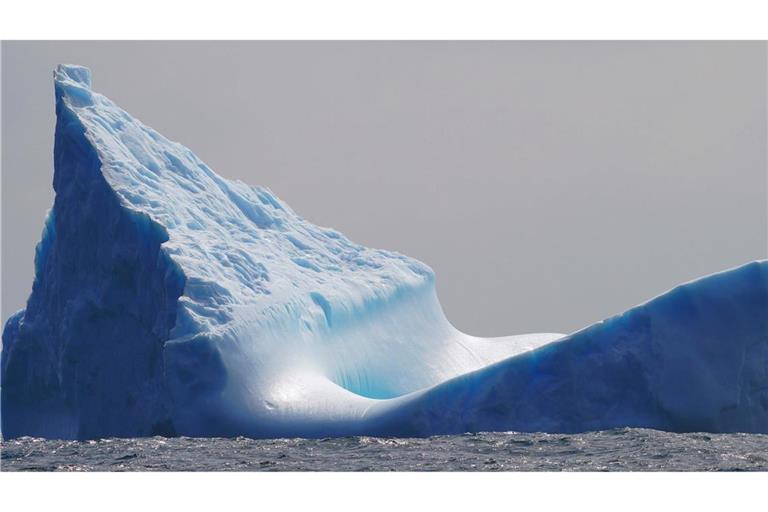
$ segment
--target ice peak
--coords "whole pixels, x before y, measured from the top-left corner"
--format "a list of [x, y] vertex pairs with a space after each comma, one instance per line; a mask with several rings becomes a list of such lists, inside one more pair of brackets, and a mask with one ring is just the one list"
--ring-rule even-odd
[[54, 79], [57, 84], [66, 84], [69, 82], [91, 90], [92, 78], [91, 70], [84, 66], [68, 64], [59, 64], [54, 72]]

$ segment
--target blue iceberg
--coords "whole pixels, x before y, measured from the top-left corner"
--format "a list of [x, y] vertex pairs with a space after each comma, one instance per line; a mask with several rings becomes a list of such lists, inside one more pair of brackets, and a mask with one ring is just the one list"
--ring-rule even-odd
[[358, 246], [337, 231], [308, 223], [267, 189], [221, 178], [187, 149], [147, 127], [91, 88], [90, 71], [81, 66], [60, 65], [54, 73], [56, 108], [54, 200], [35, 254], [35, 279], [26, 308], [8, 319], [2, 336], [2, 435], [80, 439], [161, 435], [283, 437], [319, 437], [356, 435], [419, 436], [493, 430], [571, 432], [618, 427], [646, 427], [677, 431], [768, 432], [768, 261], [757, 261], [680, 286], [644, 304], [571, 335], [544, 333], [485, 339], [461, 333], [446, 320], [436, 296], [432, 269], [420, 262], [397, 253]]

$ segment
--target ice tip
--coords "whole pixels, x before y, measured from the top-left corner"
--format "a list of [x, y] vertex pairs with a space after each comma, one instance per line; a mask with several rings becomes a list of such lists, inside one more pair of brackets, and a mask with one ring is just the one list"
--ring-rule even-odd
[[69, 64], [59, 64], [54, 71], [54, 80], [59, 83], [70, 81], [78, 84], [89, 89], [91, 88], [92, 76], [90, 69], [84, 66]]

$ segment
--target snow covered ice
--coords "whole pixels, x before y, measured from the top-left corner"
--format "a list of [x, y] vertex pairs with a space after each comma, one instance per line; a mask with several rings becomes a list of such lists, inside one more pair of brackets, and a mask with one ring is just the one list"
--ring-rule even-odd
[[400, 254], [358, 246], [339, 233], [304, 220], [268, 190], [219, 177], [186, 148], [158, 134], [91, 89], [90, 71], [83, 67], [62, 65], [54, 73], [57, 118], [54, 154], [56, 195], [35, 254], [35, 279], [27, 307], [7, 320], [2, 339], [2, 430], [5, 438], [25, 435], [58, 438], [165, 435], [254, 437], [375, 435], [418, 436], [488, 430], [571, 432], [626, 426], [682, 431], [768, 432], [768, 262], [760, 261], [684, 284], [644, 304], [571, 335], [549, 333], [482, 339], [459, 332], [446, 319], [435, 294], [434, 275], [429, 266]]

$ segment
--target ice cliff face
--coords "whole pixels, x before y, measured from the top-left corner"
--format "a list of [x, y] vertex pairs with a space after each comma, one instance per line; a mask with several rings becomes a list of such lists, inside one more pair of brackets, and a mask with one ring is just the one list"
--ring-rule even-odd
[[7, 320], [2, 339], [2, 435], [72, 438], [160, 435], [330, 436], [359, 434], [414, 435], [500, 429], [570, 431], [617, 426], [648, 426], [675, 430], [768, 431], [768, 286], [764, 261], [683, 286], [623, 315], [570, 336], [539, 334], [485, 340], [460, 333], [446, 320], [435, 295], [433, 271], [420, 262], [395, 253], [358, 246], [336, 231], [307, 223], [269, 191], [220, 178], [187, 149], [164, 138], [91, 89], [90, 71], [79, 66], [59, 66], [54, 75], [57, 117], [54, 152], [56, 197], [36, 252], [34, 286], [26, 308]]

